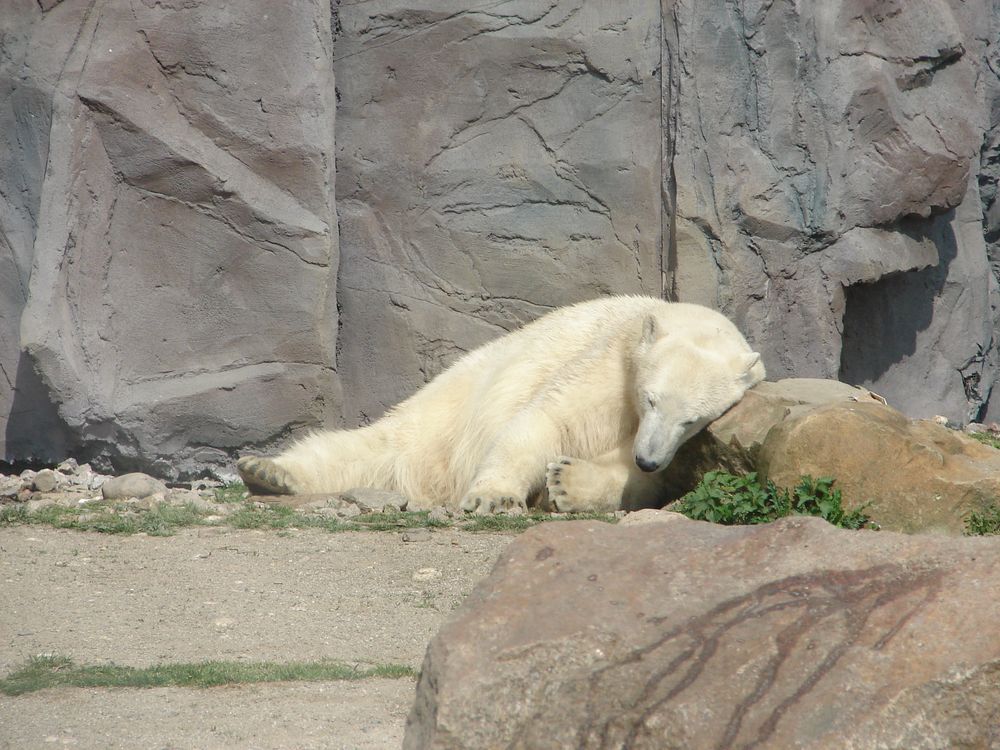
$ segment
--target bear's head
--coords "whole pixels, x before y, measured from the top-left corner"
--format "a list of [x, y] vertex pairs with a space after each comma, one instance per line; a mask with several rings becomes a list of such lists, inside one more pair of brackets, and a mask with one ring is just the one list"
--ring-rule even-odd
[[765, 371], [759, 354], [749, 350], [742, 338], [734, 338], [734, 332], [712, 327], [696, 332], [661, 333], [653, 316], [645, 319], [636, 362], [634, 396], [640, 422], [632, 450], [636, 465], [645, 472], [660, 471], [668, 465], [681, 445], [739, 401], [747, 390], [764, 379]]

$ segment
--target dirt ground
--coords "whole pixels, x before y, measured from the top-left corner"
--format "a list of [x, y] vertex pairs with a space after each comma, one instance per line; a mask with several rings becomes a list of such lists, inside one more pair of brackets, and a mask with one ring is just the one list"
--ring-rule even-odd
[[[206, 660], [288, 661], [330, 659], [359, 664], [396, 663], [419, 667], [429, 638], [492, 566], [513, 535], [422, 529], [411, 532], [240, 531], [222, 528], [189, 528], [172, 537], [114, 536], [33, 526], [0, 528], [0, 674], [6, 674], [35, 654], [70, 656], [79, 664], [111, 662], [131, 666]], [[398, 749], [415, 686], [412, 679], [351, 682], [263, 684], [205, 689], [51, 689], [16, 697], [0, 697], [0, 748], [321, 748]]]

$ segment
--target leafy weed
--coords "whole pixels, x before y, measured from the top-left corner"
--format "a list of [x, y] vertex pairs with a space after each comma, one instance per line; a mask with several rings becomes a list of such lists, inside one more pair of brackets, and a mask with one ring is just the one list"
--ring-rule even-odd
[[703, 520], [725, 525], [741, 525], [767, 523], [791, 515], [818, 516], [838, 527], [852, 529], [875, 526], [864, 512], [865, 506], [852, 511], [843, 510], [841, 491], [833, 487], [835, 480], [831, 478], [814, 479], [809, 476], [801, 477], [799, 484], [790, 490], [777, 487], [770, 479], [762, 485], [757, 474], [735, 475], [724, 472], [713, 471], [705, 474], [696, 488], [669, 507], [695, 520]]

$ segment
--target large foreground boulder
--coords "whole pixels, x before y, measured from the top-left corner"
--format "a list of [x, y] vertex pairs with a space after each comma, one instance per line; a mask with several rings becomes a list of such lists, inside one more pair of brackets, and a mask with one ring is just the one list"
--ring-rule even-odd
[[838, 530], [818, 519], [792, 518], [758, 527], [721, 527], [671, 516], [673, 522], [616, 527], [594, 522], [547, 524], [526, 532], [507, 549], [494, 570], [429, 645], [404, 743], [405, 748], [730, 748], [905, 748], [996, 747], [1000, 739], [1000, 600], [989, 592], [1000, 568], [1000, 541], [988, 539], [913, 537], [885, 532]]

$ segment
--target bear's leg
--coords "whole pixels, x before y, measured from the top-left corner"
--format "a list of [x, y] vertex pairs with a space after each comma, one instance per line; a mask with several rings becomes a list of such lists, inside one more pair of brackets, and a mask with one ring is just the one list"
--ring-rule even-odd
[[529, 411], [521, 415], [498, 432], [499, 437], [483, 459], [468, 490], [459, 503], [460, 509], [482, 515], [504, 512], [517, 512], [527, 510], [527, 499], [544, 487], [546, 461], [558, 453], [559, 433], [552, 421], [539, 411]]
[[293, 494], [299, 494], [298, 487], [290, 473], [276, 463], [273, 459], [263, 457], [245, 456], [238, 460], [237, 469], [244, 483], [252, 494], [274, 495]]
[[638, 469], [632, 457], [632, 442], [591, 460], [563, 456], [548, 464], [546, 474], [546, 484], [549, 502], [558, 512], [612, 512], [623, 509], [632, 510], [644, 507], [657, 507], [660, 483], [658, 474], [647, 474]]
[[240, 458], [237, 463], [238, 471], [251, 492], [262, 494], [298, 494], [340, 492], [358, 487], [404, 491], [394, 483], [394, 468], [399, 448], [390, 440], [395, 426], [386, 418], [370, 426], [353, 430], [338, 430], [315, 433], [299, 441], [278, 456], [268, 458], [248, 456]]

